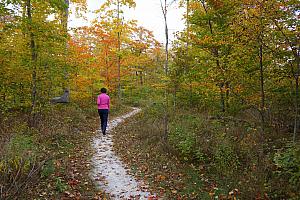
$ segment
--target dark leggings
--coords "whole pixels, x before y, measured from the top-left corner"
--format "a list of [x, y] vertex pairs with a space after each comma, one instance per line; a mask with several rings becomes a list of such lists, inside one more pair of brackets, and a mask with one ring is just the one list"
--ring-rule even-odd
[[106, 131], [108, 119], [108, 109], [98, 109], [98, 112], [100, 117], [101, 125], [101, 129], [103, 134], [106, 134]]

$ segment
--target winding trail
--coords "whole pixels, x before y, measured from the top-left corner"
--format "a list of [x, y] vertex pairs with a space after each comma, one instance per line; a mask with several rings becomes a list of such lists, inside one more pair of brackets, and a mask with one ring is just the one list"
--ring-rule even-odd
[[142, 110], [135, 108], [130, 112], [120, 117], [115, 118], [109, 122], [107, 130], [108, 134], [104, 136], [98, 130], [98, 135], [94, 138], [92, 144], [95, 150], [95, 153], [92, 158], [92, 163], [94, 167], [91, 173], [92, 178], [95, 180], [97, 187], [101, 188], [106, 192], [110, 194], [112, 199], [154, 199], [158, 199], [153, 195], [147, 191], [147, 185], [140, 181], [135, 180], [135, 178], [131, 175], [129, 173], [125, 166], [122, 162], [117, 156], [113, 150], [113, 142], [111, 134], [111, 130], [117, 126], [124, 121], [124, 119], [128, 118], [136, 114]]

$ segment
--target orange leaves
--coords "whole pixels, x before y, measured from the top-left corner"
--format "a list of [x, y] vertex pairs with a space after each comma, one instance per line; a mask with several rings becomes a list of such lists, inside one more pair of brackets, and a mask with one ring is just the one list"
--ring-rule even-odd
[[201, 4], [199, 2], [195, 1], [191, 2], [190, 3], [190, 9], [193, 10], [197, 10], [202, 8]]
[[162, 175], [158, 175], [155, 177], [155, 181], [159, 182], [164, 181], [166, 180], [166, 176]]
[[223, 7], [224, 5], [223, 1], [217, 0], [210, 0], [210, 2], [213, 6], [215, 9], [219, 9]]
[[[113, 1], [107, 1], [103, 6], [106, 8], [98, 11], [100, 15], [104, 13], [109, 15], [100, 21], [94, 21], [91, 27], [80, 27], [75, 31], [71, 41], [69, 43], [71, 48], [70, 57], [70, 63], [75, 66], [76, 74], [73, 78], [77, 89], [84, 91], [90, 91], [100, 87], [103, 84], [112, 91], [117, 87], [118, 78], [119, 74], [121, 79], [132, 79], [136, 71], [143, 75], [145, 69], [153, 63], [153, 59], [152, 55], [154, 50], [159, 47], [159, 43], [154, 38], [152, 32], [142, 27], [138, 27], [135, 21], [131, 21], [127, 22], [123, 20], [121, 25], [118, 24], [118, 19], [116, 22], [116, 18], [112, 13], [116, 12], [113, 10], [106, 10], [108, 6], [117, 3]], [[124, 4], [132, 5], [130, 1], [123, 1]], [[119, 73], [118, 60], [120, 64], [120, 71]]]

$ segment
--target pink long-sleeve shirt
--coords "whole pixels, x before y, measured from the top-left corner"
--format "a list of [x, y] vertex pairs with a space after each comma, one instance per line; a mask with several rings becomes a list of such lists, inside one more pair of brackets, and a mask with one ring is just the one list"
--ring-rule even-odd
[[103, 93], [99, 94], [101, 95], [98, 95], [97, 101], [98, 109], [108, 109], [109, 111], [110, 107], [110, 98], [107, 94]]

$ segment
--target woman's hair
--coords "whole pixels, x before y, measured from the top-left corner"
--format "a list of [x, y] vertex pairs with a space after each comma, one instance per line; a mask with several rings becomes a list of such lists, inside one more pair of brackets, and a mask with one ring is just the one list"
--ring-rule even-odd
[[101, 93], [106, 93], [107, 91], [107, 89], [105, 88], [101, 88], [100, 92], [101, 90]]

